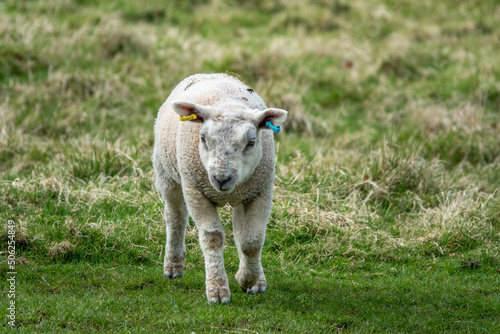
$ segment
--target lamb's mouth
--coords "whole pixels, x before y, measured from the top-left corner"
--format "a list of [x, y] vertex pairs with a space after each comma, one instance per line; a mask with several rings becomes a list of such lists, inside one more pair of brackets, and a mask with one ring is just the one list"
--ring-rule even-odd
[[223, 194], [228, 194], [232, 192], [235, 188], [234, 186], [228, 188], [226, 187], [213, 184], [212, 185], [216, 191]]

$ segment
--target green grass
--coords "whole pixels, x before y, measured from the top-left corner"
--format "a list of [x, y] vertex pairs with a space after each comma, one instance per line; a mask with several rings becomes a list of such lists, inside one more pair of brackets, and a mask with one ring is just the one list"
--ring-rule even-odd
[[[0, 3], [0, 271], [2, 330], [18, 332], [81, 332], [266, 333], [379, 332], [430, 333], [439, 332], [492, 333], [500, 331], [500, 83], [498, 1], [363, 1], [313, 0], [304, 2], [266, 1], [99, 1], [85, 0], [31, 1], [7, 0]], [[165, 240], [162, 203], [155, 189], [151, 160], [155, 114], [174, 86], [186, 76], [201, 72], [231, 72], [255, 89], [269, 105], [290, 110], [284, 131], [276, 136], [278, 154], [274, 206], [262, 257], [269, 286], [265, 295], [245, 296], [233, 278], [238, 266], [228, 206], [220, 209], [226, 231], [225, 259], [232, 293], [231, 305], [208, 305], [205, 298], [203, 258], [193, 222], [188, 228], [186, 273], [182, 279], [168, 280], [162, 276], [162, 263]], [[9, 220], [16, 224], [16, 329], [7, 324], [8, 264]]]

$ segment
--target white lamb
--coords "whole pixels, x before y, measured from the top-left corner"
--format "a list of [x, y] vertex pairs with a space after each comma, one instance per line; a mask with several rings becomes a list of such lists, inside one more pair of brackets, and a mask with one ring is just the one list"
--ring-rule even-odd
[[[272, 209], [272, 194], [275, 171], [275, 158], [273, 133], [266, 123], [271, 122], [274, 127], [284, 122], [288, 112], [281, 109], [267, 108], [263, 100], [250, 88], [237, 79], [227, 74], [196, 74], [180, 82], [159, 110], [155, 125], [155, 139], [153, 162], [156, 175], [156, 186], [165, 202], [166, 244], [164, 263], [164, 276], [171, 278], [182, 277], [186, 258], [185, 233], [189, 214], [195, 222], [199, 232], [199, 238], [205, 261], [206, 281], [206, 293], [209, 302], [228, 303], [231, 297], [223, 258], [224, 230], [216, 208], [229, 203], [233, 208], [233, 232], [240, 260], [239, 268], [235, 278], [244, 291], [252, 294], [266, 291], [266, 281], [261, 263], [261, 252], [265, 237], [266, 227]], [[196, 114], [196, 119], [181, 122], [179, 116], [188, 116]]]

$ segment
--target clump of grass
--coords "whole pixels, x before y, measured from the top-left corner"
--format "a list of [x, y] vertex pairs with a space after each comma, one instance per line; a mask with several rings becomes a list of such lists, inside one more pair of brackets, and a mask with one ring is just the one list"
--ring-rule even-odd
[[297, 4], [289, 5], [286, 11], [283, 11], [277, 15], [270, 25], [270, 28], [274, 30], [292, 26], [295, 27], [299, 27], [308, 31], [314, 30], [327, 31], [338, 29], [340, 25], [335, 21], [338, 13], [334, 13], [330, 10], [325, 10], [325, 8], [321, 6], [307, 5], [309, 6], [302, 6]]
[[49, 62], [41, 57], [34, 54], [27, 50], [14, 50], [3, 47], [5, 46], [0, 46], [0, 80], [5, 80], [17, 76], [22, 76], [30, 74], [32, 75], [34, 72], [47, 71], [49, 66]]
[[465, 162], [477, 165], [494, 163], [500, 154], [500, 147], [496, 144], [500, 138], [500, 131], [496, 124], [496, 117], [490, 112], [485, 113], [485, 106], [477, 103], [465, 102], [450, 108], [445, 104], [427, 106], [421, 106], [417, 103], [413, 104], [408, 114], [413, 124], [417, 124], [425, 135], [427, 141], [424, 145], [424, 155], [437, 156], [446, 163], [456, 165]]
[[[279, 168], [278, 182], [281, 186], [277, 193], [279, 200], [275, 207], [286, 231], [281, 237], [281, 242], [294, 249], [289, 258], [311, 253], [302, 260], [326, 262], [337, 256], [353, 256], [359, 258], [403, 258], [412, 253], [439, 256], [446, 256], [451, 253], [472, 250], [479, 246], [496, 242], [494, 210], [497, 206], [493, 200], [494, 195], [481, 192], [477, 187], [471, 187], [465, 182], [462, 189], [448, 177], [444, 165], [438, 161], [428, 161], [421, 157], [421, 148], [401, 147], [385, 142], [382, 148], [367, 155], [352, 156], [348, 161], [345, 156], [319, 156], [312, 165], [306, 160], [296, 159]], [[360, 166], [356, 171], [342, 169], [341, 163]], [[294, 183], [302, 184], [300, 189]]]
[[117, 18], [108, 17], [97, 29], [97, 35], [100, 42], [102, 52], [105, 57], [112, 58], [119, 55], [135, 54], [144, 56], [148, 54], [149, 46], [148, 39], [141, 35], [135, 30], [124, 28], [124, 22]]
[[[48, 77], [49, 84], [53, 90], [51, 93], [55, 95], [56, 94], [62, 96], [66, 99], [74, 99], [84, 101], [97, 95], [98, 99], [105, 96], [98, 96], [107, 90], [111, 89], [110, 85], [103, 80], [87, 73], [83, 72], [79, 72], [65, 73], [61, 71], [57, 71], [50, 74], [49, 79]], [[116, 86], [112, 88], [119, 90]]]
[[[15, 224], [13, 230], [12, 230], [12, 226], [8, 224], [8, 221], [5, 221], [2, 232], [0, 238], [5, 245], [7, 245], [10, 239], [9, 236], [13, 235], [8, 233], [9, 231], [15, 231], [14, 236], [14, 240], [17, 246], [23, 249], [27, 249], [34, 243], [36, 238], [32, 234], [28, 229], [26, 221], [20, 221]], [[2, 200], [9, 201], [9, 195], [4, 195]]]
[[83, 182], [94, 181], [101, 181], [122, 175], [143, 174], [142, 170], [136, 161], [126, 153], [117, 148], [114, 144], [107, 142], [103, 145], [95, 140], [92, 142], [82, 142], [78, 151], [68, 147], [65, 158], [69, 166], [72, 177]]
[[484, 107], [467, 102], [468, 103], [463, 103], [454, 108], [448, 108], [444, 105], [437, 105], [420, 108], [416, 107], [413, 111], [418, 111], [410, 114], [413, 121], [419, 123], [423, 121], [427, 132], [432, 133], [448, 133], [452, 132], [457, 133], [462, 133], [466, 135], [470, 135], [477, 132], [481, 132], [485, 126], [483, 123], [484, 111]]
[[48, 250], [48, 256], [54, 259], [62, 259], [71, 257], [74, 253], [76, 249], [77, 245], [71, 244], [69, 241], [65, 240], [58, 243], [54, 243]]
[[434, 207], [423, 207], [421, 215], [407, 221], [400, 229], [402, 235], [407, 235], [409, 243], [415, 245], [426, 254], [443, 255], [472, 249], [482, 244], [490, 245], [498, 241], [498, 235], [495, 235], [495, 228], [494, 223], [491, 219], [494, 215], [495, 206], [490, 203], [493, 199], [492, 195], [483, 194], [476, 188], [468, 188], [461, 191], [443, 193], [438, 196], [438, 204]]
[[420, 149], [417, 147], [406, 146], [406, 147], [384, 143], [383, 147], [376, 151], [372, 151], [370, 156], [369, 163], [365, 164], [365, 173], [364, 177], [365, 181], [371, 181], [376, 183], [381, 191], [387, 193], [399, 193], [405, 191], [417, 192], [423, 194], [429, 193], [433, 194], [436, 193], [436, 188], [440, 186], [438, 173], [442, 172], [442, 167], [438, 161], [427, 161], [423, 159], [419, 153]]
[[67, 232], [69, 236], [75, 238], [80, 239], [84, 236], [81, 229], [80, 228], [74, 221], [71, 217], [70, 217], [66, 219], [65, 223], [66, 229], [67, 227]]

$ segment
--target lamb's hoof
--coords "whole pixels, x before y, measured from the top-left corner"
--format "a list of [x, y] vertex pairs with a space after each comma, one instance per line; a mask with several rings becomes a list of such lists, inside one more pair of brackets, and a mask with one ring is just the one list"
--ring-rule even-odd
[[169, 258], [165, 256], [164, 261], [164, 276], [167, 278], [175, 279], [176, 278], [180, 278], [183, 276], [185, 260], [185, 253], [183, 257], [179, 256], [180, 257]]
[[242, 278], [242, 275], [239, 269], [235, 277], [243, 291], [248, 294], [250, 294], [265, 293], [267, 284], [266, 281], [265, 276], [263, 272], [260, 273], [256, 283], [253, 284]]
[[224, 281], [213, 283], [207, 282], [207, 287], [206, 291], [207, 295], [208, 303], [213, 304], [229, 304], [230, 300], [230, 293], [228, 284], [226, 279], [225, 283]]
[[208, 299], [208, 303], [211, 304], [224, 304], [228, 305], [230, 302], [230, 298], [229, 296], [225, 296], [221, 297], [220, 296], [216, 297], [213, 297]]
[[248, 289], [241, 287], [244, 293], [251, 295], [257, 294], [260, 293], [265, 293], [266, 291], [266, 285], [261, 285], [257, 284]]
[[174, 271], [164, 271], [164, 276], [167, 278], [173, 279], [180, 278], [183, 276], [183, 273], [176, 272]]
[[183, 266], [165, 266], [164, 269], [164, 275], [166, 278], [177, 279], [175, 278], [180, 278], [183, 276], [184, 268]]

